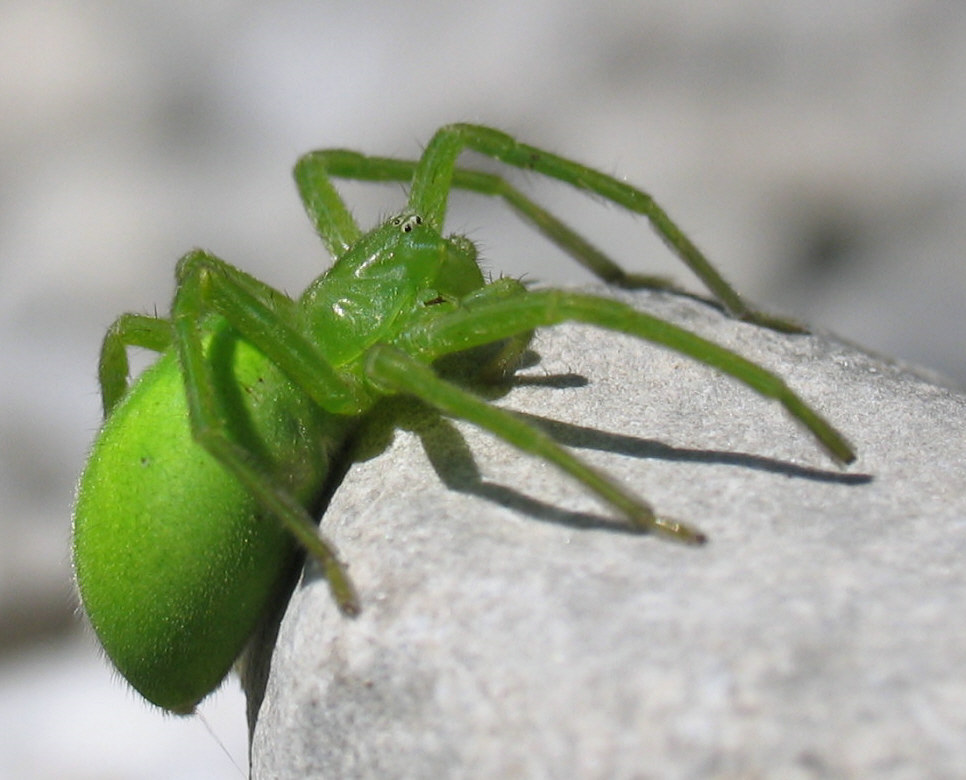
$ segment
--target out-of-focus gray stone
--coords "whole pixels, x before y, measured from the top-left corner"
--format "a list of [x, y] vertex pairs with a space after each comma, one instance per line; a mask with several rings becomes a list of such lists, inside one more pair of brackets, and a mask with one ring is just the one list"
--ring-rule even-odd
[[966, 566], [966, 397], [921, 375], [824, 337], [782, 335], [729, 320], [703, 304], [667, 295], [640, 293], [639, 304], [731, 347], [774, 370], [845, 432], [858, 449], [859, 461], [842, 471], [774, 404], [684, 357], [612, 334], [572, 325], [541, 332], [533, 346], [542, 358], [498, 404], [536, 416], [556, 438], [648, 499], [663, 513], [698, 523], [711, 537], [704, 548], [687, 548], [613, 529], [607, 510], [552, 468], [467, 426], [424, 415], [411, 415], [383, 452], [353, 466], [323, 519], [322, 529], [339, 547], [362, 597], [363, 613], [354, 621], [339, 616], [317, 571], [310, 567], [283, 620], [252, 747], [254, 777], [696, 777], [953, 776], [966, 765]]

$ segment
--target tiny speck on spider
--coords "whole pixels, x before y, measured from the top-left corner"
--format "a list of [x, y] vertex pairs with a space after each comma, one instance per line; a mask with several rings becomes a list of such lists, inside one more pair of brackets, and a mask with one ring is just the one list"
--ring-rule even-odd
[[[594, 325], [655, 343], [719, 370], [783, 406], [839, 464], [855, 458], [846, 440], [776, 375], [721, 346], [617, 300], [563, 289], [529, 289], [513, 278], [485, 281], [469, 238], [443, 233], [447, 201], [453, 188], [500, 198], [525, 221], [605, 282], [623, 287], [654, 286], [652, 279], [627, 273], [577, 232], [497, 175], [456, 164], [467, 148], [514, 167], [530, 169], [643, 216], [732, 316], [768, 328], [795, 333], [795, 324], [751, 310], [649, 194], [585, 165], [525, 144], [493, 128], [458, 123], [439, 129], [416, 162], [332, 148], [307, 154], [296, 164], [295, 177], [306, 211], [335, 262], [294, 299], [203, 250], [190, 251], [177, 264], [175, 293], [168, 317], [122, 314], [107, 330], [98, 368], [105, 419], [79, 484], [74, 514], [73, 559], [83, 606], [105, 651], [122, 675], [149, 701], [174, 713], [188, 714], [223, 679], [303, 552], [319, 563], [340, 611], [355, 616], [363, 604], [331, 542], [319, 535], [315, 520], [327, 484], [347, 440], [381, 396], [410, 395], [446, 415], [473, 423], [521, 450], [556, 465], [633, 527], [685, 543], [701, 543], [705, 535], [684, 522], [665, 517], [605, 473], [592, 468], [524, 419], [491, 404], [436, 374], [434, 362], [449, 355], [492, 347], [474, 364], [475, 379], [503, 381], [513, 375], [535, 329], [570, 321]], [[406, 210], [363, 233], [332, 184], [339, 178], [411, 184]], [[157, 362], [128, 382], [130, 346], [158, 352]]]

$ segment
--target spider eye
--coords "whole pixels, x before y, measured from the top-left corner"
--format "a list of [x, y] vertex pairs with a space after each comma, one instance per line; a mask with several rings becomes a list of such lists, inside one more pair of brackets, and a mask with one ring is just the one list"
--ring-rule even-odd
[[400, 215], [391, 220], [391, 224], [395, 226], [399, 226], [403, 232], [407, 233], [411, 232], [414, 227], [423, 223], [422, 218], [418, 215], [413, 214], [408, 216]]

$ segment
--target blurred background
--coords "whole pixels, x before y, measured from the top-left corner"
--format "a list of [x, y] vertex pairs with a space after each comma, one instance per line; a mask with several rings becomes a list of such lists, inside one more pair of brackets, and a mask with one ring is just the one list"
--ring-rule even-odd
[[[103, 662], [74, 608], [68, 548], [72, 488], [100, 419], [95, 364], [103, 331], [118, 312], [167, 310], [175, 261], [185, 250], [199, 245], [294, 294], [329, 262], [303, 214], [289, 175], [296, 156], [315, 147], [342, 146], [379, 154], [415, 156], [437, 126], [460, 119], [486, 123], [621, 176], [651, 192], [746, 296], [767, 309], [791, 314], [877, 351], [966, 380], [961, 339], [966, 330], [966, 4], [929, 0], [869, 0], [821, 6], [807, 0], [712, 2], [370, 2], [190, 0], [71, 3], [0, 1], [0, 362], [0, 700], [0, 778], [238, 777], [242, 774], [199, 720], [164, 717], [138, 700]], [[588, 277], [493, 202], [467, 195], [455, 197], [448, 225], [479, 242], [488, 269], [558, 283], [588, 281]], [[698, 290], [687, 272], [651, 235], [645, 224], [532, 176], [510, 175], [632, 269], [669, 274]], [[246, 763], [244, 705], [234, 680], [202, 711], [235, 763]], [[351, 185], [343, 190], [364, 225], [403, 202], [401, 186]]]

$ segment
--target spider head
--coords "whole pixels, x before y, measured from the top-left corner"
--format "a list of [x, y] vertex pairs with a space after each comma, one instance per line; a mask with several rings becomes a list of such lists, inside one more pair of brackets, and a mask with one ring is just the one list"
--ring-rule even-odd
[[416, 212], [405, 211], [392, 217], [370, 234], [379, 236], [364, 262], [355, 269], [356, 278], [391, 275], [415, 289], [432, 289], [445, 296], [459, 298], [482, 286], [484, 280], [477, 262], [477, 248], [466, 236], [454, 235], [445, 238]]

